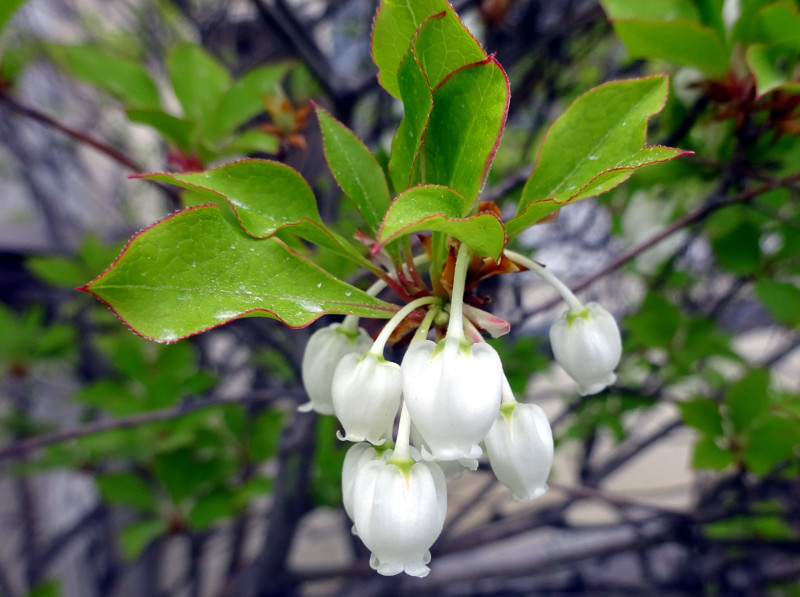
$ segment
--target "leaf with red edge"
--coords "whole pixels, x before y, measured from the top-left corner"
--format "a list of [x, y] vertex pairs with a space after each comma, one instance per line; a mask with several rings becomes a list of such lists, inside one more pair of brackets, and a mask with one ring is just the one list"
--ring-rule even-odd
[[[373, 60], [380, 70], [378, 76], [379, 83], [392, 95], [399, 98], [400, 94], [397, 78], [398, 68], [408, 51], [415, 34], [421, 25], [432, 15], [443, 12], [455, 14], [447, 0], [394, 0], [382, 2], [375, 17], [372, 36], [372, 48]], [[464, 29], [465, 35], [470, 34]]]
[[506, 231], [510, 239], [568, 203], [606, 192], [627, 179], [634, 170], [646, 165], [669, 160], [689, 153], [678, 149], [658, 146], [645, 147], [648, 118], [662, 109], [667, 95], [667, 81], [664, 76], [618, 81], [598, 86], [579, 97], [551, 127], [541, 147], [538, 162], [524, 188], [516, 215], [506, 223]]
[[278, 238], [254, 239], [226, 222], [217, 206], [203, 206], [182, 211], [170, 216], [135, 236], [108, 270], [80, 290], [88, 291], [105, 302], [138, 335], [161, 342], [172, 342], [209, 329], [243, 316], [263, 316], [275, 318], [292, 327], [304, 327], [327, 313], [352, 314], [365, 317], [389, 318], [397, 308], [368, 294], [332, 276], [302, 256], [292, 251]]
[[470, 210], [482, 187], [501, 139], [508, 110], [509, 94], [508, 78], [502, 68], [493, 57], [485, 61], [465, 67], [453, 73], [434, 90], [433, 107], [424, 140], [424, 182], [446, 186], [455, 189], [465, 197], [468, 202], [464, 215]]
[[354, 204], [372, 231], [377, 231], [382, 218], [389, 206], [391, 199], [388, 186], [382, 169], [375, 157], [356, 135], [322, 108], [315, 106], [321, 129], [325, 154], [330, 170], [339, 186]]
[[396, 238], [416, 232], [426, 230], [445, 233], [461, 241], [471, 247], [476, 253], [497, 259], [504, 248], [505, 238], [502, 223], [494, 213], [484, 212], [472, 217], [463, 218], [465, 198], [455, 191], [441, 186], [427, 185], [412, 188], [399, 195], [392, 204], [381, 226], [375, 251]]
[[247, 234], [256, 238], [267, 238], [282, 231], [290, 233], [340, 254], [357, 263], [364, 265], [366, 260], [356, 248], [325, 226], [320, 217], [312, 190], [300, 174], [282, 163], [265, 160], [249, 159], [228, 164], [212, 170], [192, 173], [157, 173], [141, 175], [142, 178], [170, 183], [195, 192], [210, 202], [215, 203], [232, 222], [241, 226]]

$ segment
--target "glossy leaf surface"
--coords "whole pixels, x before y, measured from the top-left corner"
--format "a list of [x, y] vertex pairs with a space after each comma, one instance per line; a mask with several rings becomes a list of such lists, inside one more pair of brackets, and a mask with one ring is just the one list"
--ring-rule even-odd
[[684, 154], [681, 150], [658, 146], [644, 147], [648, 118], [662, 109], [666, 98], [667, 82], [663, 76], [608, 83], [595, 88], [578, 98], [551, 127], [542, 145], [537, 165], [524, 188], [516, 216], [507, 223], [507, 232], [510, 238], [565, 205], [581, 199], [605, 192], [627, 179], [635, 169], [653, 163], [669, 160]]
[[300, 255], [290, 250], [278, 239], [253, 239], [228, 223], [216, 207], [207, 206], [185, 210], [165, 219], [133, 238], [110, 269], [84, 288], [107, 303], [126, 324], [142, 336], [162, 342], [171, 342], [208, 329], [244, 315], [272, 316], [293, 327], [304, 327], [326, 313], [350, 313], [362, 316], [383, 318], [391, 315], [396, 308], [335, 278]]
[[486, 61], [456, 71], [435, 90], [433, 96], [433, 107], [424, 140], [424, 182], [453, 188], [463, 195], [470, 206], [482, 187], [501, 138], [508, 108], [509, 94], [508, 81], [502, 67], [491, 57]]
[[416, 31], [430, 16], [442, 12], [453, 12], [447, 0], [389, 0], [381, 3], [374, 21], [372, 45], [373, 60], [380, 70], [378, 77], [380, 83], [391, 95], [400, 98], [400, 91], [397, 78], [398, 68], [408, 51]]
[[464, 197], [452, 190], [441, 186], [428, 185], [410, 189], [396, 198], [386, 216], [380, 230], [378, 238], [380, 246], [400, 236], [424, 230], [446, 233], [464, 242], [479, 254], [497, 258], [503, 248], [505, 238], [502, 223], [493, 213], [483, 213], [467, 218], [463, 218]]

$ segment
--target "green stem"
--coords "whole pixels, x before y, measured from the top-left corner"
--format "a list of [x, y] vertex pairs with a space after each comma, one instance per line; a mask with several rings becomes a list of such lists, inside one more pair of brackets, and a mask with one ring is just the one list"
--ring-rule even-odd
[[463, 318], [463, 299], [467, 273], [470, 260], [470, 254], [469, 249], [466, 244], [462, 243], [459, 249], [456, 260], [451, 297], [451, 305], [447, 336], [465, 340], [462, 316]]
[[440, 300], [432, 296], [425, 296], [414, 300], [407, 304], [390, 319], [379, 334], [369, 352], [382, 356], [385, 345], [391, 334], [407, 315], [419, 307], [428, 304], [433, 303]]
[[533, 271], [553, 286], [559, 293], [568, 305], [570, 313], [577, 313], [584, 310], [584, 306], [570, 289], [564, 283], [538, 263], [518, 253], [505, 249], [504, 253], [507, 258], [514, 262], [524, 266]]
[[411, 342], [411, 345], [419, 341], [426, 339], [429, 330], [435, 317], [440, 310], [439, 306], [429, 309], [420, 325], [419, 325]]

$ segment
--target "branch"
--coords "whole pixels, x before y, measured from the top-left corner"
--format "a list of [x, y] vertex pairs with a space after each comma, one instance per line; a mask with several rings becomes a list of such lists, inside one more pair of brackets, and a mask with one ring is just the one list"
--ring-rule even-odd
[[228, 398], [214, 398], [191, 404], [107, 420], [98, 421], [59, 431], [19, 441], [0, 449], [0, 461], [23, 458], [30, 453], [52, 444], [60, 443], [73, 440], [82, 437], [117, 429], [130, 428], [145, 424], [173, 419], [189, 414], [210, 408], [228, 405], [232, 406], [259, 403], [268, 403], [278, 398], [278, 394], [260, 394], [246, 397], [238, 400], [232, 400]]
[[[800, 180], [800, 172], [790, 176], [775, 180], [735, 195], [729, 199], [722, 201], [715, 200], [713, 196], [701, 206], [685, 215], [649, 238], [625, 251], [609, 263], [570, 287], [572, 291], [576, 293], [586, 288], [603, 277], [615, 271], [637, 256], [678, 231], [690, 225], [703, 220], [716, 211], [720, 209], [743, 203], [761, 194], [777, 188], [788, 186]], [[561, 302], [561, 296], [555, 296], [550, 300], [532, 309], [527, 315], [530, 316], [550, 309]]]
[[16, 112], [47, 126], [60, 131], [81, 143], [92, 147], [120, 164], [137, 173], [144, 172], [143, 168], [123, 153], [91, 137], [83, 132], [64, 125], [46, 114], [17, 102], [5, 93], [0, 92], [0, 101]]

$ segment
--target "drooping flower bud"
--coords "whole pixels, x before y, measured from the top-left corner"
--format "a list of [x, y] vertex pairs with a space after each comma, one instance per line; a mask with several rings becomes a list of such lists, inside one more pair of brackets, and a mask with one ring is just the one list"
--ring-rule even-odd
[[410, 345], [402, 364], [403, 394], [413, 423], [424, 441], [422, 452], [424, 458], [446, 461], [478, 458], [483, 453], [479, 445], [493, 423], [500, 401], [503, 379], [502, 365], [496, 350], [486, 343], [478, 343], [471, 346], [461, 339], [449, 336], [437, 344], [426, 339]]
[[364, 354], [372, 344], [372, 340], [364, 329], [359, 327], [357, 331], [351, 331], [340, 324], [336, 323], [316, 331], [310, 338], [306, 346], [302, 362], [302, 380], [310, 401], [299, 407], [300, 411], [306, 412], [313, 410], [321, 414], [334, 414], [332, 395], [332, 380], [335, 369], [342, 357], [351, 353]]
[[339, 439], [357, 442], [365, 440], [377, 445], [383, 444], [397, 414], [401, 402], [402, 384], [400, 366], [372, 352], [362, 355], [355, 353], [345, 355], [339, 362], [334, 372], [332, 384], [332, 396], [335, 413], [345, 431], [345, 435]]
[[356, 477], [352, 497], [353, 520], [363, 542], [372, 553], [370, 564], [380, 574], [389, 576], [404, 572], [412, 576], [423, 577], [429, 574], [430, 548], [441, 532], [446, 514], [446, 490], [444, 474], [436, 463], [410, 460], [396, 463], [388, 459], [362, 461]]
[[547, 417], [540, 407], [534, 404], [510, 402], [502, 406], [491, 429], [485, 439], [485, 445], [491, 466], [498, 480], [511, 490], [515, 501], [519, 502], [538, 498], [547, 491], [547, 479], [552, 465], [554, 448], [551, 429]]
[[617, 379], [614, 370], [620, 361], [622, 348], [620, 333], [614, 317], [600, 305], [592, 302], [587, 304], [583, 310], [576, 313], [566, 312], [551, 326], [550, 333], [551, 346], [556, 359], [561, 366], [578, 384], [578, 390], [581, 395], [588, 395], [598, 393]]

